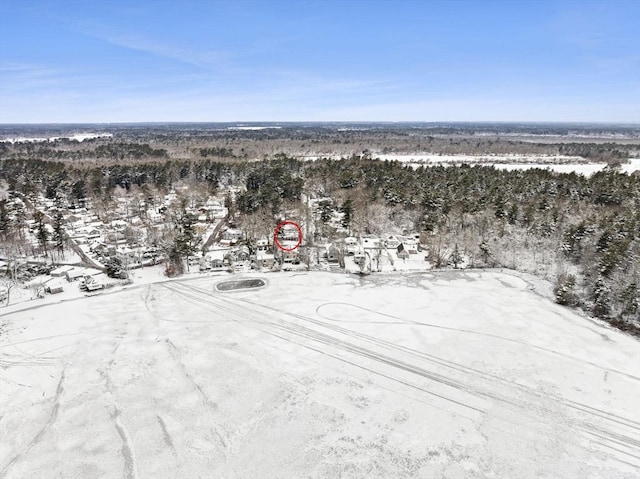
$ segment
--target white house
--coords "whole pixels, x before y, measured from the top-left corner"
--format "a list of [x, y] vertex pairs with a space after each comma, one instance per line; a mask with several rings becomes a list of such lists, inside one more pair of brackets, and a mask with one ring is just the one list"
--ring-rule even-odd
[[255, 255], [254, 264], [259, 268], [271, 268], [275, 261], [274, 256], [275, 255], [260, 251]]
[[223, 268], [225, 256], [230, 253], [230, 249], [224, 248], [226, 249], [217, 249], [211, 250], [206, 253], [204, 257], [204, 263], [210, 265], [213, 269], [219, 268]]
[[256, 248], [258, 252], [265, 252], [268, 250], [269, 246], [269, 242], [267, 238], [263, 237], [259, 239], [258, 239], [256, 243]]
[[413, 237], [404, 237], [404, 236], [398, 238], [403, 246], [404, 249], [410, 254], [417, 254], [418, 252], [418, 241]]
[[81, 269], [72, 269], [70, 270], [65, 272], [65, 276], [67, 280], [67, 281], [72, 282], [77, 280], [83, 276], [85, 272], [85, 270]]
[[243, 233], [242, 230], [238, 229], [229, 228], [223, 232], [223, 240], [229, 241], [233, 243], [237, 241], [243, 237]]
[[384, 242], [386, 247], [389, 248], [397, 248], [401, 243], [397, 236], [393, 235], [387, 235]]

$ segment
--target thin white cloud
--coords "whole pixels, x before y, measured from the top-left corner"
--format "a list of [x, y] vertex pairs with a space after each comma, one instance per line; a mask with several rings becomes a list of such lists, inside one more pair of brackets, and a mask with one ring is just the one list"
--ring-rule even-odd
[[60, 70], [43, 65], [26, 63], [4, 62], [0, 64], [0, 75], [11, 75], [20, 76], [24, 78], [37, 78], [48, 77], [60, 74]]
[[208, 50], [206, 51], [199, 51], [191, 49], [181, 48], [174, 45], [169, 45], [159, 41], [143, 37], [139, 35], [123, 34], [101, 36], [100, 34], [99, 38], [113, 45], [137, 51], [146, 53], [163, 58], [169, 59], [203, 68], [209, 69], [227, 67], [230, 56], [228, 52]]

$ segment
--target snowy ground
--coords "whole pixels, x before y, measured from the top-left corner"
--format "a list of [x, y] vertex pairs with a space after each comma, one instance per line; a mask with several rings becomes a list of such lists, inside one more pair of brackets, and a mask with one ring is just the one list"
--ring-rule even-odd
[[0, 477], [131, 478], [442, 478], [632, 478], [640, 471], [640, 349], [637, 341], [617, 331], [596, 324], [532, 292], [524, 279], [497, 272], [457, 272], [358, 276], [315, 272], [244, 275], [264, 278], [266, 286], [253, 290], [218, 292], [214, 286], [228, 275], [132, 286], [128, 290], [5, 314], [0, 321]]
[[395, 161], [426, 164], [457, 163], [552, 163], [583, 163], [587, 160], [578, 156], [556, 155], [533, 155], [527, 154], [495, 155], [450, 155], [428, 154], [383, 154], [373, 156], [382, 160]]
[[[536, 168], [547, 169], [561, 173], [569, 173], [573, 172], [587, 176], [604, 169], [608, 165], [604, 163], [592, 163], [581, 157], [560, 155], [445, 155], [423, 154], [381, 154], [373, 157], [383, 160], [404, 162], [415, 168], [422, 166], [470, 164], [471, 165], [494, 166], [499, 169], [514, 170], [524, 170]], [[631, 158], [628, 163], [622, 164], [619, 171], [630, 174], [640, 169], [640, 158]], [[306, 160], [317, 160], [323, 156], [306, 156]], [[328, 156], [334, 159], [340, 159], [339, 155]]]
[[0, 143], [28, 143], [51, 142], [64, 139], [73, 140], [80, 142], [88, 139], [101, 138], [110, 138], [114, 135], [110, 133], [86, 133], [76, 133], [69, 136], [49, 137], [11, 137], [3, 139], [0, 139]]

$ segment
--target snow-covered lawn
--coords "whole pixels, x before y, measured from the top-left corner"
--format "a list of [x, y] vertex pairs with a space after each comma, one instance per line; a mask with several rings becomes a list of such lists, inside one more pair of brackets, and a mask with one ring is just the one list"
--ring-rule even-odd
[[497, 272], [394, 273], [361, 277], [343, 274], [294, 272], [243, 276], [264, 278], [266, 287], [221, 293], [214, 286], [229, 275], [131, 286], [127, 290], [6, 314], [0, 320], [0, 477], [157, 478], [410, 478], [539, 478], [634, 478], [640, 467], [640, 349], [638, 341], [620, 332], [601, 326], [532, 292], [525, 279]]

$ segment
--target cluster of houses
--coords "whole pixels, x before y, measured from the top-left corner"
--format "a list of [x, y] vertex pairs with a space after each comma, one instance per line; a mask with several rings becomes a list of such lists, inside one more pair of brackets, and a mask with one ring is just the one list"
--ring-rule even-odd
[[[311, 246], [306, 235], [312, 233], [313, 225], [300, 220], [305, 236], [304, 241], [299, 237], [300, 233], [296, 225], [288, 223], [279, 228], [277, 237], [250, 238], [245, 231], [228, 225], [229, 213], [220, 198], [211, 197], [199, 202], [185, 193], [173, 190], [160, 198], [145, 199], [140, 196], [114, 197], [106, 212], [103, 204], [96, 208], [88, 200], [79, 205], [64, 205], [65, 230], [70, 245], [86, 264], [101, 270], [108, 258], [117, 257], [127, 269], [156, 264], [162, 256], [156, 241], [171, 222], [167, 216], [177, 204], [196, 216], [195, 231], [202, 236], [203, 251], [187, 259], [187, 270], [204, 272], [219, 271], [268, 270], [299, 267], [345, 269], [349, 271], [350, 265], [361, 271], [382, 271], [400, 261], [422, 261], [421, 267], [425, 266], [419, 235], [348, 236], [342, 239], [328, 238]], [[55, 293], [63, 289], [64, 283], [77, 281], [81, 288], [89, 291], [101, 288], [104, 282], [95, 280], [95, 273], [89, 274], [80, 268], [62, 267], [51, 272], [52, 281], [46, 285], [47, 292]], [[48, 219], [46, 226], [51, 233], [54, 215], [60, 210], [60, 200], [47, 199], [41, 195], [31, 201]], [[348, 231], [341, 226], [342, 213], [333, 208], [328, 223], [334, 228], [334, 232], [341, 236]], [[331, 199], [307, 199], [306, 203], [312, 215], [319, 217], [322, 203]], [[31, 241], [36, 252], [38, 245], [34, 230], [33, 220], [28, 220]], [[192, 199], [185, 206], [185, 198]]]
[[43, 285], [46, 292], [52, 294], [61, 293], [64, 289], [64, 279], [68, 283], [77, 283], [80, 289], [86, 291], [95, 291], [105, 288], [107, 282], [107, 278], [105, 274], [98, 270], [65, 265], [50, 271], [49, 275], [51, 279], [44, 282]]
[[[68, 206], [69, 214], [65, 216], [65, 228], [72, 247], [88, 264], [97, 267], [102, 267], [105, 260], [116, 256], [127, 268], [155, 264], [161, 255], [154, 244], [168, 224], [166, 213], [180, 198], [173, 189], [159, 201], [145, 202], [143, 198], [116, 197], [112, 208], [101, 218], [88, 201], [81, 207], [72, 205]], [[197, 222], [194, 226], [195, 231], [206, 239], [207, 233], [211, 231], [215, 222], [220, 222], [229, 212], [219, 199], [210, 197], [204, 203], [187, 206], [185, 210], [197, 216]], [[55, 201], [40, 197], [39, 206], [45, 214], [52, 215], [56, 209]], [[230, 237], [237, 239], [238, 235], [229, 234]]]
[[[277, 246], [272, 239], [263, 237], [259, 239], [247, 238], [243, 235], [229, 239], [223, 239], [201, 255], [190, 258], [189, 264], [198, 266], [200, 272], [229, 270], [234, 271], [250, 270], [272, 270], [276, 268], [290, 268], [299, 265], [307, 268], [324, 267], [349, 270], [348, 263], [354, 263], [369, 272], [396, 269], [398, 262], [415, 264], [419, 270], [428, 266], [424, 262], [426, 254], [420, 244], [419, 234], [404, 236], [391, 234], [380, 237], [370, 235], [359, 237], [348, 237], [321, 245], [311, 246], [304, 242], [297, 248], [298, 233], [295, 228], [282, 230], [277, 239]], [[233, 236], [243, 232], [233, 229]]]
[[276, 257], [273, 252], [273, 246], [268, 239], [262, 238], [256, 241], [254, 246], [250, 249], [244, 236], [241, 230], [237, 229], [231, 229], [227, 231], [232, 231], [233, 239], [229, 239], [229, 235], [225, 235], [226, 231], [223, 233], [223, 239], [212, 248], [203, 253], [201, 257], [195, 258], [199, 266], [199, 270], [203, 272], [230, 269], [235, 271], [239, 270], [254, 269], [271, 269], [276, 262]]
[[345, 239], [345, 251], [347, 255], [355, 255], [364, 250], [377, 250], [394, 251], [398, 259], [409, 259], [412, 255], [416, 255], [421, 251], [420, 242], [420, 235], [416, 234], [409, 236], [404, 236], [389, 234], [382, 237], [370, 236], [366, 236], [359, 238], [349, 237]]

